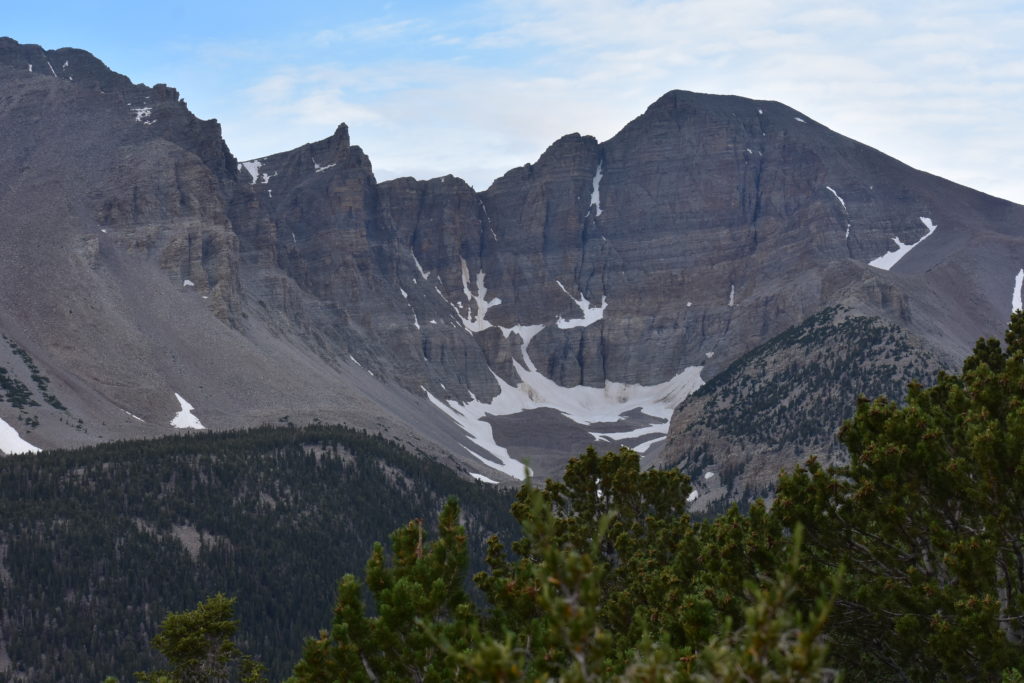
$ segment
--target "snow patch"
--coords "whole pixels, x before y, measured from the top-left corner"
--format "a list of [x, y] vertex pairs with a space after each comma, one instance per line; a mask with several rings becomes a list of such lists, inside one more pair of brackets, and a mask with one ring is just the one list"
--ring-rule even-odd
[[403, 288], [399, 287], [399, 290], [404, 299], [408, 299], [408, 294]]
[[171, 426], [181, 429], [206, 429], [200, 421], [192, 412], [193, 406], [179, 394], [175, 392], [175, 396], [179, 403], [181, 409], [171, 421]]
[[135, 121], [145, 123], [145, 119], [150, 119], [152, 112], [152, 107], [135, 107], [130, 109], [135, 115]]
[[845, 202], [842, 197], [838, 195], [838, 194], [831, 186], [826, 186], [826, 189], [832, 193], [842, 206], [845, 211], [847, 208]]
[[734, 284], [731, 284], [728, 305], [730, 307], [735, 307], [735, 288]]
[[501, 299], [496, 297], [488, 301], [486, 297], [487, 289], [484, 283], [486, 274], [481, 270], [476, 275], [476, 294], [472, 294], [469, 288], [470, 278], [467, 263], [460, 256], [463, 291], [467, 301], [476, 304], [476, 315], [471, 309], [465, 317], [457, 308], [453, 306], [462, 321], [464, 327], [471, 332], [480, 332], [494, 326], [486, 320], [487, 311], [493, 306], [501, 304]]
[[709, 471], [704, 474], [704, 479], [707, 480], [712, 478], [716, 475], [715, 474], [714, 472]]
[[930, 218], [924, 217], [920, 217], [921, 221], [929, 231], [917, 241], [911, 244], [905, 244], [897, 237], [892, 238], [897, 247], [895, 251], [891, 251], [869, 262], [869, 265], [884, 270], [889, 270], [905, 256], [912, 249], [921, 243], [934, 232], [937, 227]]
[[[844, 199], [832, 188], [826, 185], [826, 189], [831, 192], [840, 203], [844, 212], [848, 215], [848, 211]], [[849, 221], [847, 221], [845, 233], [845, 239], [849, 239], [851, 224]]]
[[414, 252], [413, 255], [414, 262], [421, 276], [425, 281], [429, 279], [431, 273], [424, 271]]
[[691, 503], [697, 499], [699, 495], [697, 491], [696, 490], [692, 490], [688, 496], [687, 499], [687, 503]]
[[489, 484], [498, 484], [498, 482], [483, 475], [482, 474], [470, 472], [470, 476], [479, 481]]
[[122, 409], [122, 413], [123, 412], [130, 417], [136, 420], [141, 422], [145, 422], [146, 421], [136, 415], [126, 410]]
[[663, 440], [666, 436], [662, 435], [650, 440], [642, 443], [636, 446], [632, 447], [632, 450], [640, 454], [645, 454], [648, 449], [653, 445]]
[[184, 287], [195, 287], [195, 283], [189, 279], [184, 279], [182, 285]]
[[1016, 274], [1012, 302], [1012, 312], [1016, 312], [1024, 308], [1022, 304], [1022, 285], [1024, 285], [1024, 268]]
[[568, 297], [569, 295], [579, 308], [583, 317], [578, 319], [564, 319], [559, 316], [556, 322], [558, 329], [568, 329], [580, 327], [586, 327], [603, 319], [605, 310], [607, 307], [607, 298], [603, 295], [601, 305], [592, 307], [590, 301], [581, 293], [579, 299], [574, 298], [567, 290], [561, 282], [556, 280], [556, 283]]
[[49, 61], [47, 61], [47, 65], [49, 68], [51, 72], [54, 77], [58, 77], [52, 65]]
[[40, 452], [42, 450], [21, 438], [16, 430], [0, 417], [0, 451], [9, 455]]
[[28, 70], [30, 73], [33, 72], [33, 66], [30, 62], [28, 65]]
[[762, 109], [758, 109], [758, 113], [759, 115], [763, 115], [763, 111]]
[[[485, 419], [489, 416], [503, 416], [539, 408], [553, 408], [579, 425], [620, 421], [626, 414], [638, 408], [646, 415], [662, 421], [643, 431], [657, 436], [644, 445], [644, 449], [667, 436], [670, 418], [675, 407], [702, 385], [701, 366], [691, 366], [666, 382], [650, 386], [607, 381], [603, 387], [562, 387], [536, 370], [528, 355], [528, 344], [524, 342], [523, 356], [530, 369], [513, 359], [513, 365], [519, 380], [514, 387], [492, 372], [499, 386], [499, 394], [486, 403], [475, 398], [465, 403], [441, 400], [426, 392], [430, 401], [466, 431], [477, 450], [466, 448], [469, 452], [489, 466], [519, 479], [525, 478], [527, 471], [523, 464], [513, 459], [506, 449], [496, 443], [491, 426]], [[497, 459], [497, 463], [480, 453], [486, 453]]]
[[592, 181], [592, 192], [590, 200], [590, 206], [594, 207], [595, 211], [595, 216], [600, 216], [602, 212], [600, 201], [600, 184], [603, 174], [603, 161], [599, 163]]
[[314, 160], [314, 172], [319, 173], [325, 171], [336, 166], [336, 163], [332, 163], [327, 165], [321, 166]]
[[806, 123], [805, 120], [799, 117], [794, 117], [795, 120], [802, 123]]
[[625, 432], [587, 432], [596, 440], [613, 441], [617, 441], [655, 434], [661, 435], [664, 431], [664, 425], [657, 423]]
[[517, 325], [510, 327], [499, 327], [504, 337], [508, 339], [510, 334], [514, 333], [518, 335], [521, 341], [521, 348], [525, 365], [531, 372], [537, 370], [526, 351], [533, 337], [545, 328], [543, 324], [536, 325]]
[[244, 161], [239, 164], [240, 168], [244, 168], [248, 172], [252, 179], [250, 184], [255, 184], [260, 177], [260, 169], [262, 165], [261, 161], [257, 159], [257, 160]]

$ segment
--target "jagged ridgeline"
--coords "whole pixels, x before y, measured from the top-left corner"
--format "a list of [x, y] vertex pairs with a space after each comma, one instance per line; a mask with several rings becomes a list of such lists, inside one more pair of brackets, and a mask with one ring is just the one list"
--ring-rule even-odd
[[[0, 343], [0, 418], [10, 451], [162, 436], [179, 427], [183, 400], [209, 430], [244, 428], [276, 420], [285, 409], [296, 423], [345, 423], [388, 435], [498, 482], [521, 478], [525, 461], [541, 476], [559, 477], [570, 456], [588, 448], [634, 447], [650, 460], [683, 458], [690, 412], [672, 410], [744, 355], [829, 306], [848, 306], [898, 328], [953, 368], [968, 354], [978, 335], [999, 335], [1024, 286], [1024, 208], [910, 168], [779, 102], [672, 90], [606, 140], [567, 131], [538, 157], [478, 189], [455, 177], [377, 179], [371, 156], [341, 121], [331, 136], [258, 159], [238, 160], [230, 152], [216, 120], [198, 120], [173, 86], [135, 84], [81, 49], [51, 50], [0, 37], [0, 322], [13, 347]], [[773, 434], [746, 452], [769, 472], [795, 464]], [[830, 441], [835, 425], [824, 422], [811, 438]]]
[[304, 638], [328, 625], [338, 579], [346, 572], [361, 573], [373, 543], [415, 517], [433, 524], [446, 497], [460, 499], [474, 565], [479, 567], [486, 537], [497, 532], [508, 540], [516, 525], [509, 513], [512, 492], [461, 479], [452, 469], [413, 454], [380, 437], [341, 427], [316, 426], [299, 429], [273, 428], [118, 442], [91, 448], [0, 458], [0, 680], [97, 681], [110, 674], [129, 681], [133, 672], [154, 666], [154, 654], [147, 644], [167, 611], [192, 608], [198, 600], [219, 591], [238, 597], [237, 613], [242, 622], [241, 641], [247, 650], [259, 653], [275, 679], [287, 675], [297, 659]]

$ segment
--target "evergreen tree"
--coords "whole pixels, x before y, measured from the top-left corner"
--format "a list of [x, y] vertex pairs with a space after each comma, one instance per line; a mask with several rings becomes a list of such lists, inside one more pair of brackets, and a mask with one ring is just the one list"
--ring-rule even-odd
[[[461, 589], [465, 539], [453, 501], [442, 511], [438, 541], [424, 543], [422, 524], [416, 520], [393, 534], [391, 562], [378, 545], [367, 566], [367, 585], [377, 611], [372, 617], [361, 599], [361, 584], [351, 575], [342, 580], [331, 630], [307, 642], [293, 681], [380, 680], [501, 680], [716, 680], [752, 680], [778, 674], [777, 680], [825, 680], [832, 674], [823, 668], [825, 649], [820, 635], [830, 606], [826, 598], [809, 610], [797, 610], [795, 589], [801, 570], [796, 547], [790, 564], [775, 560], [786, 546], [777, 523], [758, 505], [754, 515], [742, 516], [735, 509], [720, 521], [694, 525], [684, 511], [690, 482], [677, 472], [640, 471], [638, 454], [625, 450], [601, 457], [592, 451], [570, 462], [563, 483], [549, 482], [545, 490], [523, 487], [514, 506], [524, 537], [514, 545], [518, 558], [511, 561], [496, 538], [491, 540], [490, 569], [474, 577], [489, 602], [485, 610], [478, 609]], [[745, 572], [746, 580], [717, 574], [730, 568]]]
[[376, 544], [366, 568], [366, 584], [374, 599], [377, 616], [368, 616], [361, 596], [362, 588], [355, 576], [347, 575], [341, 581], [331, 629], [320, 633], [319, 638], [307, 641], [293, 680], [325, 682], [342, 680], [429, 681], [452, 681], [456, 673], [452, 662], [433, 642], [439, 636], [459, 645], [467, 644], [468, 622], [473, 617], [473, 607], [463, 589], [467, 563], [466, 535], [459, 523], [459, 506], [453, 498], [441, 510], [438, 527], [438, 539], [431, 543], [425, 542], [423, 520], [414, 520], [391, 535], [392, 554], [389, 562], [380, 543]]
[[137, 674], [137, 680], [152, 683], [218, 683], [236, 680], [245, 683], [258, 683], [264, 681], [263, 666], [240, 650], [233, 640], [239, 624], [234, 617], [235, 599], [218, 594], [198, 604], [194, 610], [167, 614], [151, 644], [168, 659], [171, 668]]
[[829, 630], [835, 656], [854, 680], [996, 679], [1006, 667], [1024, 662], [1024, 313], [1014, 313], [1007, 332], [1005, 349], [994, 339], [980, 340], [958, 376], [942, 374], [933, 388], [910, 387], [905, 406], [883, 399], [859, 401], [855, 417], [840, 430], [840, 438], [850, 451], [850, 465], [826, 470], [813, 460], [781, 480], [774, 511], [785, 524], [801, 523], [807, 527], [809, 561], [822, 572], [844, 564], [848, 573]]

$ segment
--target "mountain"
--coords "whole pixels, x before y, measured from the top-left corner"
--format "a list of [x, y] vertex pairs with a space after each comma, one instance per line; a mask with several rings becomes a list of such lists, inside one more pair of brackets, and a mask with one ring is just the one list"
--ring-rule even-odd
[[[568, 457], [588, 447], [634, 446], [651, 465], [679, 466], [698, 478], [728, 467], [730, 486], [704, 479], [697, 506], [765, 491], [776, 469], [819, 449], [839, 458], [830, 437], [856, 397], [820, 385], [827, 380], [854, 391], [895, 393], [911, 379], [929, 382], [938, 368], [954, 369], [978, 336], [1000, 334], [1019, 292], [1024, 255], [1024, 208], [910, 168], [779, 103], [672, 90], [606, 142], [574, 133], [555, 141], [535, 163], [511, 170], [481, 192], [456, 177], [375, 181], [369, 158], [341, 124], [332, 136], [287, 152], [239, 163], [227, 149], [216, 122], [196, 120], [173, 87], [134, 85], [82, 50], [54, 50], [0, 40], [0, 317], [4, 450], [75, 445], [170, 433], [175, 423], [227, 429], [278, 421], [341, 422], [384, 433], [491, 482], [522, 478], [526, 461], [539, 476], [557, 476]], [[766, 416], [782, 414], [800, 429], [765, 427]]]

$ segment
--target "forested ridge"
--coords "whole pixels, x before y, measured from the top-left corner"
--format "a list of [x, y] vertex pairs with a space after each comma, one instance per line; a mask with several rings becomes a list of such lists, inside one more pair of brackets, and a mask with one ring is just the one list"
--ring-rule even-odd
[[857, 395], [884, 396], [903, 401], [910, 381], [932, 384], [939, 371], [948, 368], [901, 327], [839, 305], [827, 308], [740, 357], [697, 390], [678, 408], [680, 429], [666, 447], [666, 463], [698, 478], [706, 472], [714, 472], [714, 479], [699, 487], [698, 509], [707, 514], [719, 515], [735, 500], [743, 507], [760, 497], [771, 495], [779, 469], [790, 469], [812, 455], [824, 462], [841, 462], [847, 451], [835, 437], [839, 427], [854, 414]]
[[[838, 436], [849, 452], [848, 464], [826, 467], [814, 459], [781, 476], [772, 502], [732, 507], [715, 518], [694, 519], [686, 510], [692, 482], [677, 470], [644, 470], [631, 450], [600, 455], [592, 449], [569, 463], [562, 480], [526, 484], [512, 500], [494, 488], [469, 483], [380, 439], [346, 429], [266, 430], [149, 442], [115, 456], [93, 449], [6, 462], [0, 484], [19, 493], [3, 514], [5, 635], [16, 618], [42, 635], [39, 647], [7, 636], [12, 658], [31, 680], [99, 680], [131, 663], [142, 680], [155, 682], [288, 680], [296, 683], [342, 681], [986, 681], [1021, 682], [1024, 669], [1024, 313], [1015, 313], [1004, 340], [980, 339], [959, 375], [940, 374], [931, 388], [910, 384], [904, 402], [862, 397]], [[476, 555], [489, 528], [506, 532], [488, 539], [483, 563]], [[491, 504], [512, 506], [513, 525]], [[350, 491], [356, 508], [337, 504]]]
[[464, 480], [446, 466], [412, 454], [385, 438], [341, 427], [315, 426], [299, 429], [282, 427], [218, 433], [196, 433], [145, 441], [116, 442], [88, 448], [0, 458], [0, 679], [43, 681], [98, 681], [110, 673], [125, 678], [157, 661], [148, 643], [168, 610], [180, 610], [217, 591], [239, 596], [236, 610], [243, 623], [239, 637], [279, 677], [290, 672], [304, 638], [328, 621], [336, 583], [343, 573], [361, 570], [373, 543], [412, 518], [432, 522], [449, 495], [461, 500], [472, 553], [480, 566], [487, 535], [512, 533], [511, 492]]
[[[439, 517], [436, 536], [427, 541], [422, 523], [413, 521], [395, 530], [388, 545], [376, 544], [362, 573], [346, 575], [339, 584], [331, 626], [308, 638], [290, 681], [704, 681], [1020, 681], [1024, 663], [1024, 313], [1016, 313], [1007, 332], [1005, 349], [996, 339], [980, 340], [959, 375], [940, 374], [932, 388], [910, 385], [905, 402], [862, 398], [838, 435], [851, 454], [848, 465], [825, 467], [813, 458], [781, 478], [771, 508], [758, 500], [742, 513], [737, 505], [714, 519], [694, 520], [685, 509], [692, 483], [676, 470], [642, 470], [639, 455], [627, 449], [602, 456], [592, 450], [570, 462], [561, 481], [521, 488], [512, 509], [523, 533], [510, 552], [498, 538], [489, 542], [487, 569], [472, 578], [485, 601], [474, 601], [465, 593], [467, 538], [456, 501], [448, 502]], [[230, 601], [217, 595], [194, 611], [170, 615], [153, 644], [168, 655], [168, 667], [146, 674], [148, 681], [222, 680], [260, 681], [259, 673], [231, 645]], [[216, 647], [182, 648], [181, 623], [206, 631], [208, 620]], [[203, 615], [216, 608], [221, 617], [212, 621]]]

